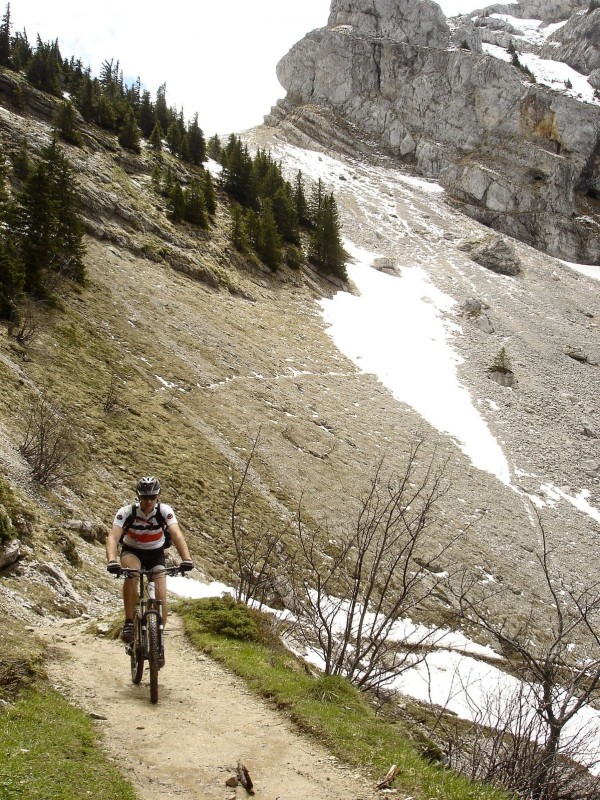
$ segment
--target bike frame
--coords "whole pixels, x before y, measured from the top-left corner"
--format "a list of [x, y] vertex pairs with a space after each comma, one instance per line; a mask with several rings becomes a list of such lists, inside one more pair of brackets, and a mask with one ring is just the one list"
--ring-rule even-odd
[[158, 670], [164, 665], [164, 632], [162, 612], [162, 602], [155, 597], [154, 579], [158, 576], [165, 576], [177, 574], [182, 574], [180, 567], [169, 567], [160, 571], [128, 568], [124, 568], [121, 573], [123, 577], [130, 580], [138, 577], [139, 587], [138, 601], [134, 619], [134, 641], [125, 648], [131, 659], [132, 681], [137, 684], [141, 681], [145, 661], [149, 663], [151, 702], [156, 703], [158, 699]]

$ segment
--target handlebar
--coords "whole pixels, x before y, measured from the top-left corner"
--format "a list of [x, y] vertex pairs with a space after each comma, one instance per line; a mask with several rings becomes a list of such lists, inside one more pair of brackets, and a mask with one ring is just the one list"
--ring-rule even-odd
[[165, 567], [165, 569], [156, 571], [151, 570], [128, 568], [121, 568], [121, 574], [114, 577], [134, 578], [141, 575], [148, 577], [166, 576], [185, 575], [185, 571], [181, 569], [181, 565], [176, 565], [178, 566]]

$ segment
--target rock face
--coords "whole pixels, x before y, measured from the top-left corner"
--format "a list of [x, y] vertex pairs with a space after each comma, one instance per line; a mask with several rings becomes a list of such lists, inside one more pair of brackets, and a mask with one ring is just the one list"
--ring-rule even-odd
[[[470, 50], [449, 48], [450, 30], [437, 5], [426, 0], [333, 0], [328, 27], [308, 33], [277, 65], [278, 78], [287, 91], [286, 99], [265, 121], [274, 125], [294, 111], [296, 126], [302, 126], [302, 107], [309, 105], [330, 111], [403, 161], [414, 165], [421, 174], [437, 179], [461, 205], [462, 210], [483, 223], [561, 258], [588, 263], [600, 263], [600, 112], [600, 106], [585, 103], [542, 86], [527, 82], [520, 70], [505, 61]], [[599, 11], [587, 15], [593, 24]]]
[[589, 75], [592, 71], [600, 68], [600, 8], [587, 13], [582, 12], [571, 17], [564, 26], [551, 34], [541, 51], [543, 58], [563, 61], [579, 72]]

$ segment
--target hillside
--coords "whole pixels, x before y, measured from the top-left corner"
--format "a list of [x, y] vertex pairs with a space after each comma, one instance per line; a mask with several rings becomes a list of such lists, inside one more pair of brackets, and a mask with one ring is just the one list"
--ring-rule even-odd
[[[236, 582], [236, 563], [230, 535], [231, 477], [238, 477], [257, 437], [243, 524], [260, 534], [293, 525], [284, 537], [284, 555], [292, 552], [296, 540], [293, 523], [300, 503], [305, 524], [331, 545], [354, 523], [362, 495], [382, 458], [388, 472], [402, 475], [411, 443], [423, 440], [418, 469], [444, 464], [448, 490], [427, 542], [429, 556], [465, 531], [435, 565], [436, 575], [468, 569], [498, 586], [497, 611], [518, 621], [539, 610], [538, 630], [544, 628], [544, 597], [535, 559], [541, 545], [535, 510], [540, 512], [558, 570], [571, 584], [585, 585], [595, 580], [600, 514], [599, 300], [597, 280], [522, 242], [506, 239], [521, 268], [517, 275], [498, 274], [475, 260], [479, 245], [498, 249], [498, 235], [458, 211], [443, 191], [398, 163], [331, 110], [307, 104], [275, 128], [261, 127], [243, 134], [250, 147], [268, 147], [291, 180], [297, 171], [335, 191], [345, 238], [383, 264], [391, 281], [407, 281], [419, 271], [448, 300], [444, 310], [429, 299], [454, 354], [448, 368], [508, 462], [508, 480], [473, 462], [468, 446], [398, 395], [381, 375], [360, 367], [360, 359], [343, 353], [329, 334], [321, 304], [342, 290], [358, 297], [357, 278], [346, 285], [323, 278], [309, 266], [272, 272], [231, 246], [229, 200], [220, 192], [216, 217], [208, 233], [170, 222], [152, 184], [153, 154], [144, 147], [139, 155], [122, 150], [111, 135], [82, 124], [83, 146], [63, 145], [82, 192], [87, 278], [85, 286], [60, 285], [58, 306], [34, 308], [34, 337], [20, 345], [6, 324], [0, 330], [0, 500], [17, 536], [0, 551], [3, 618], [18, 621], [35, 630], [54, 621], [86, 614], [99, 619], [120, 609], [114, 582], [105, 572], [104, 539], [116, 508], [132, 499], [137, 476], [154, 472], [161, 478], [164, 499], [175, 507], [201, 578]], [[73, 436], [78, 468], [66, 482], [45, 490], [33, 481], [21, 451], [28, 413], [42, 393], [64, 417]], [[22, 109], [10, 102], [15, 77], [0, 69], [0, 144], [10, 159], [25, 136], [34, 157], [50, 139], [56, 100], [28, 87]], [[438, 364], [426, 359], [406, 372], [406, 381], [428, 383], [439, 407], [449, 400], [435, 390]], [[450, 598], [440, 589], [414, 612], [422, 621], [445, 622]], [[503, 347], [509, 354], [516, 382], [511, 389], [490, 379], [490, 369]], [[393, 357], [400, 363], [432, 333], [416, 329], [392, 344]], [[194, 172], [172, 160], [184, 180]]]

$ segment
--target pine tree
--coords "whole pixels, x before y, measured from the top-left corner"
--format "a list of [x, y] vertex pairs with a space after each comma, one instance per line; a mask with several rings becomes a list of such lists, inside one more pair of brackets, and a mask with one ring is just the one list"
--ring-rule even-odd
[[181, 131], [177, 122], [172, 122], [169, 126], [166, 137], [168, 146], [170, 151], [173, 155], [178, 155], [181, 153], [182, 141]]
[[140, 132], [138, 127], [134, 110], [128, 106], [124, 121], [120, 129], [118, 140], [122, 147], [133, 151], [139, 154], [141, 152], [140, 143]]
[[161, 152], [162, 148], [162, 130], [158, 122], [156, 122], [153, 129], [150, 137], [149, 142], [152, 148], [156, 152]]
[[150, 138], [156, 125], [156, 117], [153, 104], [152, 104], [150, 92], [145, 89], [142, 94], [137, 117], [139, 126], [143, 136], [147, 139]]
[[301, 226], [308, 227], [310, 226], [310, 220], [307, 202], [305, 192], [302, 172], [299, 169], [294, 184], [294, 191], [293, 193], [298, 221]]
[[14, 175], [17, 180], [22, 182], [26, 181], [30, 174], [32, 167], [27, 140], [24, 137], [21, 141], [19, 149], [12, 159], [13, 171]]
[[347, 275], [345, 266], [348, 256], [342, 245], [340, 237], [340, 226], [336, 203], [332, 192], [328, 195], [323, 193], [317, 214], [315, 228], [309, 250], [309, 259], [321, 271], [326, 274], [331, 274], [347, 281]]
[[56, 130], [64, 141], [79, 146], [82, 144], [82, 138], [76, 124], [75, 110], [71, 101], [65, 100], [58, 105], [55, 120]]
[[243, 213], [241, 208], [237, 203], [232, 206], [231, 218], [232, 222], [231, 237], [232, 243], [237, 251], [244, 253], [248, 250], [248, 236]]
[[26, 69], [30, 62], [33, 56], [33, 52], [27, 38], [26, 32], [24, 30], [23, 33], [16, 33], [12, 42], [11, 61], [14, 69], [19, 70]]
[[161, 127], [164, 136], [168, 129], [171, 120], [166, 101], [166, 84], [162, 84], [157, 91], [157, 94], [155, 104], [155, 113], [156, 119]]
[[290, 184], [284, 184], [275, 193], [271, 199], [274, 214], [278, 229], [285, 241], [296, 245], [300, 245], [300, 237], [298, 219]]
[[38, 34], [36, 49], [27, 68], [27, 78], [37, 88], [55, 95], [60, 95], [62, 91], [62, 61], [57, 39], [51, 44], [43, 43]]
[[319, 177], [317, 184], [313, 187], [308, 204], [308, 215], [309, 227], [314, 229], [316, 226], [318, 218], [320, 213], [324, 195], [324, 187], [321, 179]]
[[209, 157], [218, 162], [220, 162], [222, 152], [222, 148], [221, 143], [219, 137], [215, 134], [209, 139], [208, 146], [208, 153]]
[[187, 132], [188, 156], [189, 160], [192, 164], [199, 165], [206, 159], [206, 146], [203, 133], [198, 123], [198, 114], [196, 113], [192, 122], [189, 126]]
[[167, 200], [167, 209], [173, 222], [178, 222], [182, 221], [185, 215], [185, 198], [180, 184], [176, 180], [173, 184]]
[[11, 56], [11, 40], [10, 31], [11, 27], [10, 10], [10, 2], [6, 7], [4, 15], [0, 24], [0, 65], [6, 67], [12, 67]]
[[47, 166], [43, 162], [38, 164], [28, 177], [20, 199], [21, 217], [21, 229], [20, 246], [24, 269], [24, 287], [26, 291], [40, 297], [47, 296], [45, 274], [50, 267], [53, 251], [56, 218], [50, 179]]
[[14, 207], [6, 189], [6, 176], [7, 172], [4, 157], [0, 153], [0, 318], [10, 319], [14, 316], [22, 292], [24, 281], [24, 275], [22, 263], [19, 258], [15, 245], [16, 238], [14, 234], [15, 223], [14, 216]]
[[258, 216], [258, 221], [259, 225], [257, 250], [264, 263], [274, 272], [281, 264], [282, 250], [282, 239], [279, 233], [273, 211], [271, 200], [267, 199], [263, 201], [261, 209]]
[[95, 106], [94, 113], [94, 121], [101, 127], [111, 131], [116, 130], [117, 116], [115, 106], [113, 101], [105, 91], [102, 91], [98, 98], [98, 102]]
[[208, 222], [206, 214], [206, 210], [204, 204], [202, 188], [198, 181], [193, 181], [190, 186], [184, 194], [184, 219], [191, 224], [196, 225], [204, 229], [208, 228]]
[[203, 195], [204, 203], [207, 211], [211, 216], [215, 214], [216, 210], [216, 193], [210, 172], [208, 170], [204, 170], [202, 181]]
[[42, 154], [48, 166], [55, 219], [53, 250], [51, 269], [79, 283], [83, 283], [85, 279], [83, 232], [80, 210], [79, 194], [75, 174], [63, 152], [54, 140]]

